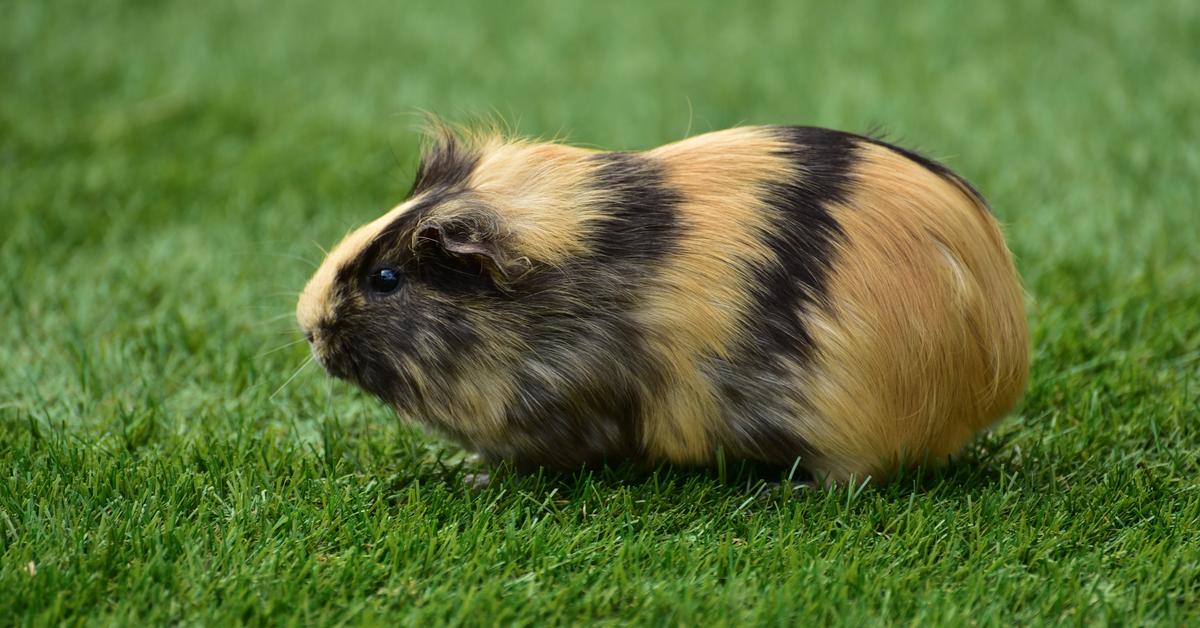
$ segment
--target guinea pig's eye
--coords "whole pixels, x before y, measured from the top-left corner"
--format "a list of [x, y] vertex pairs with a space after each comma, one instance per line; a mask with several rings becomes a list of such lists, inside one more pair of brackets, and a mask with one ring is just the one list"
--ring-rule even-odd
[[376, 270], [368, 276], [368, 286], [374, 293], [381, 294], [389, 294], [397, 290], [401, 283], [401, 274], [395, 269], [387, 267], [383, 267]]

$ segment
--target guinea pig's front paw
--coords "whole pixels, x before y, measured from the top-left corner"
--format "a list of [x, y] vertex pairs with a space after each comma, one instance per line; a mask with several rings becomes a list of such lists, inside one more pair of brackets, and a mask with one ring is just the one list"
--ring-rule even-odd
[[810, 480], [801, 481], [797, 480], [784, 482], [774, 481], [767, 481], [758, 486], [754, 496], [761, 500], [767, 500], [786, 495], [793, 495], [805, 493], [818, 490], [821, 486], [814, 481]]
[[487, 473], [467, 473], [462, 478], [463, 483], [470, 489], [477, 492], [489, 486], [491, 481], [491, 476]]

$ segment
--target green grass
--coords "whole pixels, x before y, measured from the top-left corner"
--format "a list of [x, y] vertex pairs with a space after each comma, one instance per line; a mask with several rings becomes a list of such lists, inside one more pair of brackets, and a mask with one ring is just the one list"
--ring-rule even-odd
[[[748, 13], [725, 3], [452, 3], [80, 2], [21, 0], [4, 5], [0, 46], [0, 623], [394, 623], [538, 624], [584, 620], [662, 624], [725, 623], [1200, 623], [1200, 47], [1200, 6], [1193, 2], [1021, 2], [923, 5], [777, 2]], [[465, 120], [497, 113], [523, 132], [615, 148], [639, 148], [738, 123], [806, 123], [861, 131], [882, 123], [900, 140], [944, 159], [987, 194], [1006, 227], [1029, 293], [1036, 362], [1024, 405], [945, 474], [874, 488], [754, 496], [743, 471], [694, 475], [666, 469], [644, 478], [617, 469], [575, 477], [505, 477], [477, 494], [463, 488], [461, 453], [404, 425], [378, 403], [310, 368], [279, 390], [307, 354], [294, 331], [293, 300], [325, 245], [399, 201], [415, 165], [414, 115], [423, 109]]]

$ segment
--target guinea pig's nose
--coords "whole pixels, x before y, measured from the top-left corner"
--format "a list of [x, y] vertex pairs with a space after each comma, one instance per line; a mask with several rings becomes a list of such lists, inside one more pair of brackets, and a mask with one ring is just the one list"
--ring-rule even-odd
[[314, 341], [314, 334], [311, 330], [305, 329], [303, 332], [306, 339], [309, 344], [312, 344]]

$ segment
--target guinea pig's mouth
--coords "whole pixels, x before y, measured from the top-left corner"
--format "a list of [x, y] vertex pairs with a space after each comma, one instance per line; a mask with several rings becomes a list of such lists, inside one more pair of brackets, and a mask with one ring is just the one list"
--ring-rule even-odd
[[329, 375], [336, 378], [350, 380], [350, 371], [345, 364], [345, 360], [334, 359], [327, 347], [319, 347], [318, 345], [309, 343], [312, 349], [312, 357], [323, 370]]
[[327, 374], [334, 375], [330, 370], [329, 365], [327, 360], [314, 346], [311, 351], [311, 357]]
[[370, 356], [351, 348], [333, 336], [321, 334], [311, 345], [313, 358], [329, 376], [346, 381], [373, 392], [376, 387], [369, 376], [377, 370], [372, 368]]
[[385, 401], [398, 407], [403, 401], [411, 399], [415, 393], [412, 385], [403, 372], [398, 372], [387, 354], [362, 345], [354, 331], [329, 325], [323, 325], [310, 329], [301, 329], [311, 349], [311, 359], [319, 364], [328, 376], [348, 382]]
[[312, 359], [331, 376], [342, 379], [347, 379], [347, 374], [344, 367], [339, 367], [340, 360], [334, 359], [335, 349], [332, 345], [330, 336], [325, 333], [317, 334], [310, 330], [304, 330], [304, 335], [310, 347]]
[[336, 330], [327, 322], [322, 321], [312, 326], [302, 326], [301, 331], [310, 348], [312, 358], [331, 376], [347, 380], [348, 370], [344, 359], [340, 359], [339, 355], [342, 351]]

